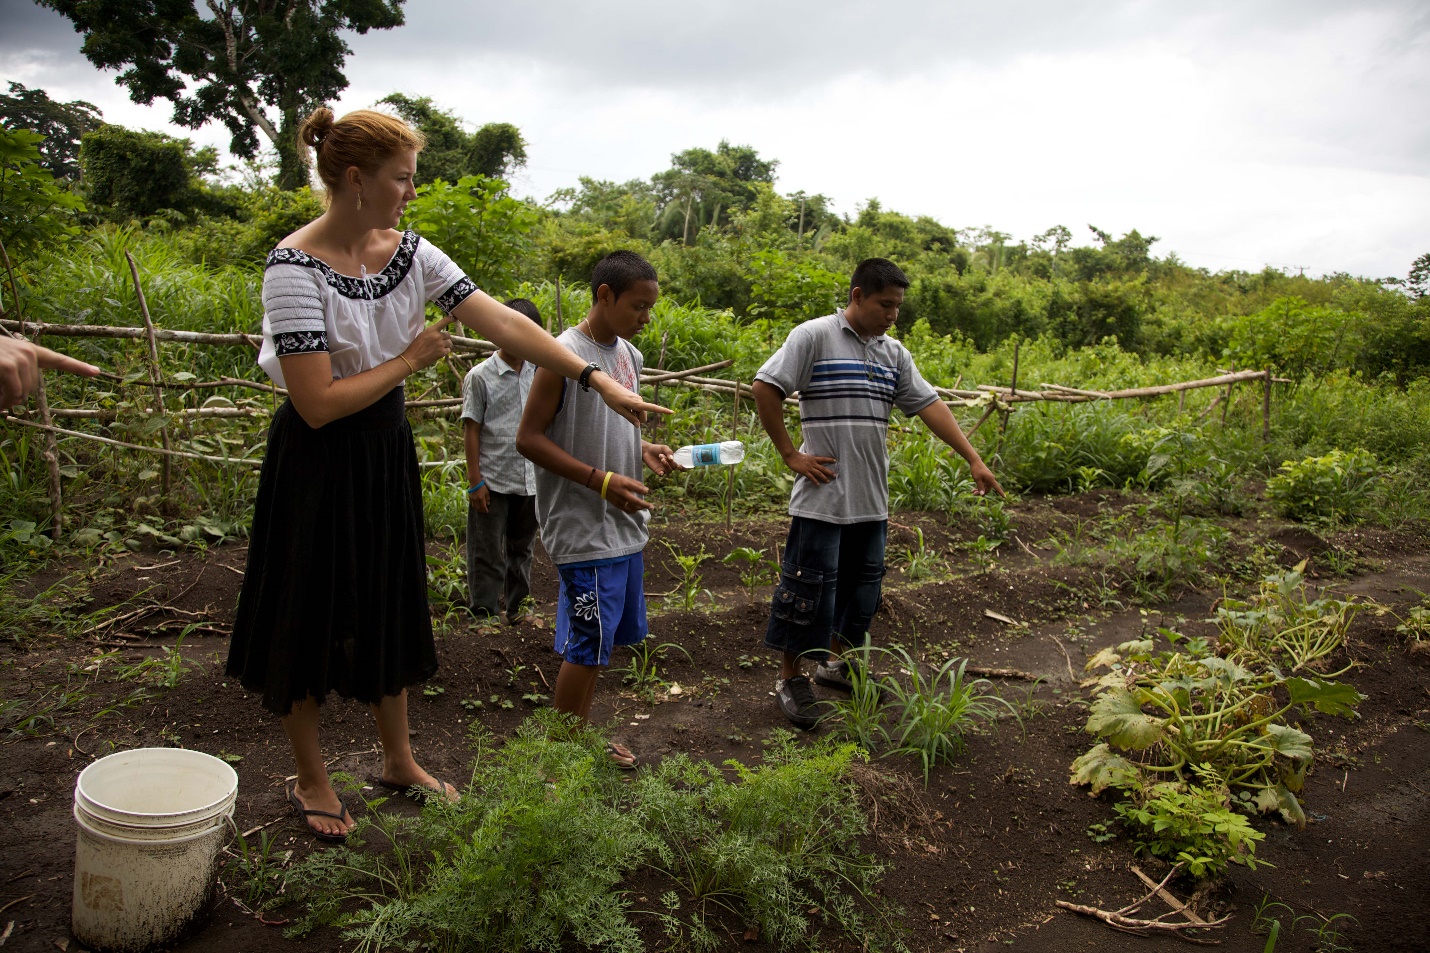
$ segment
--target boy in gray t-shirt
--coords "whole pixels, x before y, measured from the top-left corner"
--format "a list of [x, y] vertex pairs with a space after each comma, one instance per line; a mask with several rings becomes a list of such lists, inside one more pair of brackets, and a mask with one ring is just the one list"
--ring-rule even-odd
[[[969, 463], [978, 495], [1002, 489], [932, 387], [921, 376], [905, 346], [887, 335], [897, 318], [909, 280], [893, 262], [875, 257], [858, 263], [852, 278], [848, 305], [843, 311], [799, 325], [757, 373], [753, 391], [761, 422], [784, 461], [797, 475], [789, 509], [792, 519], [765, 639], [766, 645], [784, 653], [776, 690], [776, 703], [794, 725], [807, 729], [817, 724], [820, 710], [808, 678], [801, 672], [800, 657], [807, 653], [820, 657], [814, 677], [822, 686], [851, 690], [851, 663], [838, 657], [844, 647], [861, 646], [881, 599], [888, 512], [887, 424], [893, 407], [920, 419]], [[783, 399], [797, 390], [804, 445], [796, 450], [784, 422]]]
[[[554, 648], [564, 658], [554, 690], [553, 708], [588, 721], [598, 672], [609, 664], [613, 646], [640, 643], [647, 633], [642, 551], [648, 539], [647, 523], [652, 506], [643, 498], [650, 490], [639, 481], [642, 463], [660, 476], [677, 468], [670, 447], [643, 442], [640, 430], [605, 407], [598, 395], [584, 388], [585, 376], [576, 384], [538, 368], [518, 431], [517, 449], [536, 465], [537, 513], [544, 545], [559, 573], [559, 589]], [[592, 275], [593, 305], [587, 317], [557, 340], [633, 392], [638, 392], [642, 355], [628, 340], [647, 324], [659, 291], [655, 269], [634, 252], [614, 252], [597, 263]], [[621, 768], [633, 768], [636, 758], [624, 745], [610, 744], [610, 757]]]
[[[462, 419], [464, 444], [468, 476], [467, 571], [470, 610], [480, 618], [496, 618], [504, 598], [507, 621], [514, 624], [526, 614], [529, 601], [531, 567], [537, 526], [535, 507], [535, 477], [533, 465], [516, 451], [516, 435], [535, 367], [503, 350], [470, 369], [464, 380]], [[526, 298], [513, 298], [506, 305], [541, 326], [542, 320], [536, 305]]]

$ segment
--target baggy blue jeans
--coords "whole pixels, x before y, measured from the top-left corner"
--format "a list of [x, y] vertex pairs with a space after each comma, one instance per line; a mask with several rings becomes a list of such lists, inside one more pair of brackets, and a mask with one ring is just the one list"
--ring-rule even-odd
[[770, 649], [824, 659], [834, 633], [846, 647], [862, 647], [870, 622], [881, 604], [887, 530], [887, 520], [840, 525], [794, 515], [791, 523], [764, 642]]

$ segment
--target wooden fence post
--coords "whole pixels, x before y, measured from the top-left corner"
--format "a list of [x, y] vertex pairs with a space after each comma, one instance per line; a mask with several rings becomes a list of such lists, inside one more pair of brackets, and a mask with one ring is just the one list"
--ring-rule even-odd
[[1263, 430], [1262, 434], [1264, 443], [1269, 443], [1270, 437], [1271, 415], [1271, 402], [1273, 378], [1272, 371], [1268, 368], [1265, 372], [1263, 399]]
[[[172, 451], [167, 422], [164, 412], [162, 378], [159, 362], [155, 330], [142, 288], [136, 263], [131, 253], [126, 249], [125, 254], [130, 268], [142, 317], [144, 322], [148, 344], [149, 367], [154, 389], [154, 410], [162, 419], [161, 430], [162, 446], [165, 451]], [[171, 481], [171, 458], [167, 453], [163, 456], [161, 491], [164, 508], [168, 510]]]
[[562, 308], [562, 287], [560, 274], [558, 273], [555, 283], [555, 305], [556, 333], [558, 335], [564, 331], [564, 322]]
[[[732, 532], [734, 489], [734, 465], [727, 465], [727, 510], [726, 519], [727, 533]], [[740, 435], [740, 404], [741, 386], [740, 382], [736, 381], [733, 403], [733, 417], [732, 440], [738, 440]]]
[[[1221, 419], [1222, 426], [1225, 427], [1227, 420], [1227, 413], [1232, 400], [1232, 384], [1228, 382], [1222, 406]], [[1235, 364], [1233, 360], [1228, 367], [1231, 372], [1235, 372]]]

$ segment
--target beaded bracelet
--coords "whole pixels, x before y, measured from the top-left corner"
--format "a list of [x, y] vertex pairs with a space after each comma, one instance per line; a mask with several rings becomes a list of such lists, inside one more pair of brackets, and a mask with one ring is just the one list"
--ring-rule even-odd
[[592, 466], [587, 478], [583, 482], [583, 486], [589, 489], [590, 487], [591, 481], [594, 477], [597, 471], [597, 467]]
[[469, 496], [487, 484], [484, 478], [476, 484], [468, 488], [466, 492]]

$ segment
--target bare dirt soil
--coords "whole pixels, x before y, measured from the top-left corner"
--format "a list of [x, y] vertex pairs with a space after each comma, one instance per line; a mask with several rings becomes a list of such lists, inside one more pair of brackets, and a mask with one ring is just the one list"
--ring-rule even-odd
[[[1092, 516], [1136, 505], [1118, 494], [1095, 493], [1012, 504], [1013, 534], [985, 567], [966, 545], [979, 533], [929, 514], [897, 514], [891, 526], [885, 603], [874, 625], [874, 642], [1018, 674], [994, 680], [1024, 718], [973, 738], [960, 762], [934, 769], [926, 788], [917, 766], [902, 758], [874, 759], [858, 775], [874, 825], [865, 847], [889, 863], [882, 892], [903, 909], [913, 950], [1149, 950], [1181, 948], [1177, 938], [1135, 938], [1056, 907], [1058, 899], [1114, 910], [1147, 893], [1129, 866], [1160, 880], [1167, 867], [1153, 858], [1135, 858], [1125, 839], [1094, 843], [1088, 825], [1112, 822], [1111, 804], [1068, 784], [1069, 764], [1087, 749], [1085, 693], [1078, 685], [1087, 656], [1160, 624], [1211, 636], [1207, 619], [1221, 591], [1188, 591], [1146, 611], [1119, 605], [1093, 569], [1055, 565], [1046, 539]], [[236, 822], [240, 831], [263, 826], [299, 855], [319, 847], [291, 818], [283, 794], [292, 763], [277, 723], [222, 672], [246, 549], [228, 544], [202, 553], [137, 553], [93, 566], [66, 567], [87, 574], [93, 628], [80, 636], [55, 634], [40, 619], [22, 639], [0, 645], [0, 696], [41, 714], [66, 690], [66, 702], [30, 724], [30, 734], [0, 740], [0, 931], [5, 952], [80, 948], [69, 932], [74, 834], [70, 813], [76, 774], [94, 758], [124, 747], [179, 745], [230, 758], [241, 776]], [[1260, 869], [1237, 868], [1197, 902], [1201, 915], [1234, 917], [1214, 938], [1231, 951], [1262, 951], [1266, 940], [1251, 933], [1254, 906], [1265, 897], [1323, 919], [1340, 914], [1342, 950], [1430, 950], [1430, 815], [1430, 657], [1409, 648], [1391, 616], [1359, 615], [1344, 655], [1359, 666], [1344, 678], [1366, 695], [1359, 720], [1314, 719], [1317, 759], [1303, 798], [1310, 822], [1303, 831], [1261, 818]], [[652, 641], [682, 646], [664, 654], [659, 671], [668, 688], [649, 702], [623, 688], [618, 664], [601, 678], [594, 716], [649, 763], [680, 750], [706, 760], [756, 762], [770, 733], [786, 726], [772, 699], [776, 660], [762, 645], [770, 587], [747, 593], [722, 557], [738, 545], [778, 552], [787, 524], [778, 514], [734, 523], [673, 512], [655, 521], [647, 559]], [[542, 556], [533, 577], [537, 614], [520, 626], [456, 626], [438, 638], [441, 672], [410, 700], [415, 748], [435, 775], [461, 781], [468, 771], [467, 726], [475, 717], [500, 738], [510, 734], [532, 708], [522, 696], [548, 694], [559, 663], [549, 644], [556, 575]], [[1287, 566], [1337, 550], [1358, 554], [1356, 574], [1316, 581], [1405, 612], [1430, 586], [1430, 543], [1423, 533], [1357, 530], [1326, 537], [1301, 526], [1251, 519], [1223, 521], [1235, 538], [1228, 564], [1259, 551]], [[192, 931], [172, 948], [184, 951], [311, 951], [340, 949], [340, 938], [322, 931], [296, 942], [238, 908], [221, 887]], [[333, 769], [368, 778], [379, 768], [370, 713], [335, 698], [325, 709], [324, 743]], [[114, 677], [119, 665], [163, 658], [185, 626], [196, 624], [179, 649], [186, 666], [175, 686], [133, 701], [139, 682]], [[681, 574], [664, 542], [685, 553], [708, 550], [696, 609], [686, 612], [666, 604]], [[945, 563], [943, 577], [911, 584], [900, 567], [917, 529]], [[1317, 950], [1304, 920], [1276, 949]], [[56, 571], [3, 598], [25, 599], [64, 577]], [[732, 933], [729, 949], [765, 949]], [[118, 656], [93, 668], [95, 656], [112, 649]], [[1154, 900], [1149, 917], [1169, 910]]]

